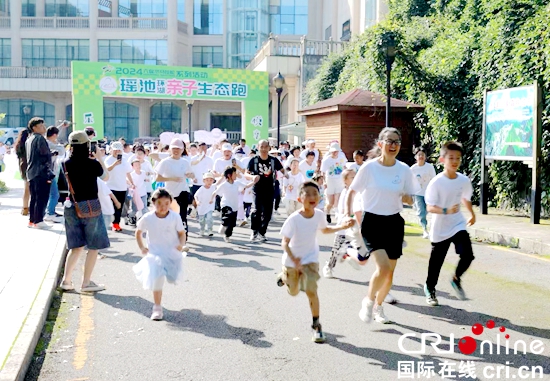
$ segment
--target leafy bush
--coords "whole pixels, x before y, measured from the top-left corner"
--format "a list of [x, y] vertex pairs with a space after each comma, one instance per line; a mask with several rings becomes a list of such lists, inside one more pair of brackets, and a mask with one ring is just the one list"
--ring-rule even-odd
[[[380, 47], [385, 38], [392, 35], [398, 43], [398, 51], [392, 73], [392, 96], [424, 105], [426, 110], [415, 119], [424, 145], [431, 146], [435, 156], [440, 145], [444, 140], [457, 139], [465, 145], [463, 171], [470, 176], [476, 190], [473, 200], [478, 200], [479, 193], [483, 98], [483, 91], [533, 84], [536, 80], [543, 87], [543, 150], [541, 166], [542, 170], [543, 211], [550, 214], [550, 53], [550, 28], [547, 21], [550, 13], [550, 0], [390, 0], [390, 14], [386, 20], [357, 36], [343, 53], [329, 57], [306, 89], [311, 104], [356, 88], [385, 93], [385, 62]], [[529, 206], [531, 171], [526, 165], [516, 162], [495, 162], [489, 168], [491, 197], [496, 206], [528, 210]]]
[[5, 193], [9, 190], [8, 189], [5, 183], [1, 180], [0, 181], [0, 193]]

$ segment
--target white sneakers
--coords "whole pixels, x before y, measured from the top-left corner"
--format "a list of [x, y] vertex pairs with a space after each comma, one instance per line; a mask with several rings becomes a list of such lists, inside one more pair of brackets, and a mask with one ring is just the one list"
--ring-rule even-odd
[[326, 278], [333, 278], [333, 273], [331, 268], [327, 265], [326, 264], [323, 268], [323, 276]]
[[63, 217], [55, 215], [51, 215], [47, 214], [44, 217], [44, 221], [49, 221], [55, 223], [61, 223], [64, 221]]
[[161, 305], [154, 305], [153, 307], [152, 314], [150, 318], [150, 319], [155, 321], [159, 321], [163, 319], [163, 310]]
[[374, 310], [374, 320], [379, 323], [384, 324], [388, 324], [392, 322], [385, 316], [383, 309], [384, 308], [380, 305], [381, 306], [376, 306], [376, 308]]
[[389, 293], [388, 293], [384, 300], [385, 303], [391, 304], [395, 304], [397, 303], [397, 299], [392, 295]]
[[373, 314], [374, 302], [367, 298], [364, 298], [362, 302], [362, 307], [359, 313], [359, 317], [363, 322], [368, 323], [372, 322]]
[[33, 227], [37, 229], [43, 229], [43, 230], [47, 229], [51, 229], [52, 227], [52, 226], [47, 224], [43, 221], [36, 224], [33, 224]]
[[429, 232], [426, 230], [424, 230], [423, 233], [422, 238], [427, 239], [429, 238]]
[[224, 236], [224, 240], [226, 243], [230, 243], [231, 241], [230, 237]]

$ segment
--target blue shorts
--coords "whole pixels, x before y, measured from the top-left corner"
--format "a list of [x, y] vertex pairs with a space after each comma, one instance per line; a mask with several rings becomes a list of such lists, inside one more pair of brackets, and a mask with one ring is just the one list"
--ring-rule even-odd
[[104, 220], [103, 215], [91, 218], [80, 218], [77, 216], [75, 207], [71, 206], [70, 208], [64, 207], [64, 219], [68, 250], [87, 246], [86, 247], [91, 250], [100, 250], [110, 247], [110, 244]]

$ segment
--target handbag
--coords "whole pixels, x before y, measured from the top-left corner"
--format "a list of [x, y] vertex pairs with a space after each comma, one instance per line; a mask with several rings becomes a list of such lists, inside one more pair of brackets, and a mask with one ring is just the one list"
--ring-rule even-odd
[[75, 207], [76, 213], [78, 217], [83, 219], [97, 217], [102, 214], [101, 206], [100, 202], [98, 198], [90, 200], [80, 201], [76, 201], [74, 190], [64, 163], [63, 164], [63, 168], [69, 189], [69, 191], [73, 199], [73, 203]]

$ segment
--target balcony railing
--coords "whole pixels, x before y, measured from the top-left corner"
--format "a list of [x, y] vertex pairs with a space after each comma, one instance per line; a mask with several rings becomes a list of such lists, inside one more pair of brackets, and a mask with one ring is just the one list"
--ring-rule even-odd
[[0, 29], [8, 29], [12, 26], [11, 25], [10, 17], [0, 17]]
[[84, 29], [89, 28], [89, 18], [83, 17], [21, 17], [21, 28], [31, 28], [54, 29], [58, 28], [65, 29]]
[[68, 67], [0, 67], [0, 78], [31, 78], [54, 79], [67, 79], [71, 78], [71, 69]]
[[106, 17], [99, 17], [98, 20], [98, 28], [105, 29], [151, 29], [162, 30], [167, 29], [167, 18], [133, 18], [135, 17], [128, 18]]
[[341, 52], [345, 47], [347, 43], [341, 42], [318, 40], [308, 40], [304, 37], [300, 40], [281, 40], [276, 36], [270, 35], [269, 39], [265, 41], [265, 42], [247, 66], [248, 69], [253, 69], [267, 56], [290, 56], [294, 57], [311, 56], [326, 56], [333, 52]]

